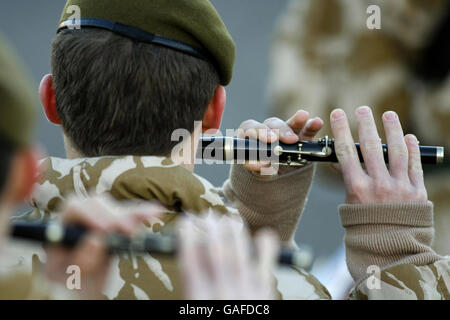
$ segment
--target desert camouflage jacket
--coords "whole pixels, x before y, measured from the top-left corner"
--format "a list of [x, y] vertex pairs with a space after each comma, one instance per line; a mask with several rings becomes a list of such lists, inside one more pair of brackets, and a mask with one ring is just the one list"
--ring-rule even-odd
[[[208, 181], [173, 163], [167, 158], [151, 157], [123, 156], [79, 159], [72, 160], [53, 158], [43, 159], [44, 174], [35, 189], [31, 202], [36, 209], [19, 218], [32, 221], [57, 218], [57, 207], [68, 196], [73, 193], [81, 197], [86, 197], [90, 194], [101, 194], [106, 192], [119, 200], [157, 200], [164, 204], [170, 211], [147, 227], [149, 233], [158, 233], [164, 228], [172, 226], [175, 222], [180, 211], [202, 213], [211, 209], [218, 212], [235, 216], [239, 215], [239, 210], [233, 207], [222, 191], [213, 187]], [[130, 254], [115, 258], [104, 294], [107, 299], [179, 299], [183, 297], [182, 285], [176, 263], [172, 258], [147, 254]], [[290, 269], [277, 272], [279, 297], [284, 299], [293, 298], [328, 299], [329, 295], [325, 288], [312, 276], [302, 270]], [[38, 265], [45, 262], [45, 253], [37, 247], [33, 257], [22, 255], [21, 260], [26, 264], [31, 264], [33, 269], [40, 269]], [[284, 282], [291, 282], [293, 278], [297, 284], [293, 289]], [[296, 210], [300, 214], [302, 206]], [[307, 173], [312, 176], [312, 171]]]
[[350, 299], [355, 300], [450, 300], [450, 256], [439, 260], [431, 264], [423, 266], [418, 266], [411, 264], [402, 264], [381, 270], [378, 287], [370, 278], [362, 280], [351, 290]]
[[20, 251], [21, 255], [31, 256], [36, 250], [34, 246], [24, 242], [19, 243], [11, 239], [1, 244], [0, 253], [0, 300], [66, 300], [81, 299], [78, 292], [69, 290], [59, 283], [49, 281], [42, 273], [34, 270], [29, 271], [24, 264], [17, 260], [16, 252]]
[[47, 291], [41, 289], [36, 286], [36, 281], [27, 273], [15, 273], [11, 274], [3, 275], [0, 279], [0, 300], [31, 300], [35, 299], [42, 300], [46, 300], [51, 299]]
[[[82, 197], [94, 193], [108, 192], [117, 199], [159, 200], [174, 212], [168, 213], [148, 227], [148, 232], [157, 233], [175, 222], [180, 211], [198, 212], [213, 209], [224, 214], [234, 215], [241, 214], [249, 224], [271, 224], [264, 219], [275, 220], [277, 225], [295, 225], [299, 217], [280, 220], [275, 212], [263, 218], [259, 218], [253, 203], [248, 197], [252, 194], [262, 193], [265, 197], [265, 206], [272, 207], [268, 201], [279, 207], [275, 200], [279, 197], [276, 193], [273, 202], [264, 188], [276, 186], [282, 193], [286, 193], [283, 188], [299, 190], [302, 183], [310, 184], [313, 173], [312, 167], [307, 167], [273, 180], [262, 180], [249, 173], [244, 168], [233, 167], [229, 181], [225, 183], [223, 190], [214, 188], [208, 181], [174, 164], [167, 158], [124, 156], [79, 159], [73, 160], [48, 158], [43, 161], [46, 170], [35, 190], [32, 202], [37, 209], [21, 218], [36, 220], [55, 217], [58, 204], [73, 192]], [[182, 284], [176, 262], [170, 258], [154, 256], [149, 254], [130, 254], [115, 258], [104, 296], [109, 299], [183, 299]], [[358, 276], [357, 283], [350, 297], [356, 299], [383, 299], [387, 298], [410, 299], [448, 298], [450, 284], [449, 259], [432, 256], [432, 263], [418, 266], [411, 263], [405, 264], [393, 264], [384, 268], [380, 275], [380, 286], [376, 290], [370, 289], [370, 279]], [[285, 269], [280, 268], [275, 274], [279, 299], [331, 299], [330, 295], [324, 286], [311, 275], [303, 270], [291, 268]], [[37, 249], [33, 256], [22, 256], [20, 260], [33, 265], [33, 269], [37, 269], [39, 264], [45, 261], [45, 253]], [[301, 199], [293, 212], [302, 210], [305, 199]], [[281, 199], [288, 205], [281, 210], [289, 212], [289, 206], [295, 206], [285, 199]], [[381, 234], [378, 240], [383, 241], [385, 235]], [[280, 234], [287, 239], [293, 236], [284, 236], [282, 229]], [[359, 247], [355, 251], [367, 249]], [[246, 181], [240, 187], [241, 180]], [[244, 189], [250, 189], [247, 195]], [[296, 198], [289, 194], [287, 198]], [[306, 192], [302, 197], [306, 198]]]

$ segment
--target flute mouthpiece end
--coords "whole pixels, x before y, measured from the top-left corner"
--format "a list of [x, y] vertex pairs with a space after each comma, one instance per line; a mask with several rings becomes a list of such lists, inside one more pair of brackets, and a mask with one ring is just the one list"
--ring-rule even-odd
[[444, 147], [437, 147], [436, 154], [436, 163], [438, 164], [442, 164], [444, 160]]

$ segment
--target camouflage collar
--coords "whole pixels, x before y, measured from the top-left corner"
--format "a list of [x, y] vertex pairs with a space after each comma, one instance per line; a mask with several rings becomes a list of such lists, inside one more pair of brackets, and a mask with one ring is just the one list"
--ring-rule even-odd
[[171, 209], [177, 211], [190, 211], [198, 213], [206, 211], [210, 208], [223, 213], [228, 212], [216, 189], [206, 180], [182, 167], [175, 164], [168, 158], [152, 156], [119, 156], [115, 157], [83, 158], [71, 160], [51, 157], [43, 160], [41, 164], [43, 173], [35, 187], [31, 201], [33, 206], [45, 212], [53, 212], [63, 200], [73, 193], [81, 197], [86, 197], [91, 194], [109, 193], [118, 200], [158, 200]]

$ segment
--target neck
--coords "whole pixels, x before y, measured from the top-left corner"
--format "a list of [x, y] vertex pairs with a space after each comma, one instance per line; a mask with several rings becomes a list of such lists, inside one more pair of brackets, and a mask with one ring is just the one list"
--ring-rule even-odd
[[[169, 156], [175, 163], [184, 168], [194, 173], [195, 166], [194, 162], [196, 153], [198, 146], [198, 140], [200, 139], [195, 139], [196, 135], [195, 134], [189, 138], [191, 139], [186, 139], [179, 143], [174, 149], [189, 150], [194, 150], [194, 152], [190, 153], [190, 156], [181, 158], [170, 155]], [[66, 155], [66, 159], [74, 159], [85, 158], [86, 156], [84, 155], [75, 148], [69, 138], [64, 134], [64, 140]], [[150, 154], [147, 156], [155, 156]]]
[[69, 159], [73, 159], [84, 158], [85, 156], [77, 150], [76, 149], [73, 145], [69, 138], [64, 134], [63, 136], [64, 138], [64, 142], [66, 154], [66, 158]]

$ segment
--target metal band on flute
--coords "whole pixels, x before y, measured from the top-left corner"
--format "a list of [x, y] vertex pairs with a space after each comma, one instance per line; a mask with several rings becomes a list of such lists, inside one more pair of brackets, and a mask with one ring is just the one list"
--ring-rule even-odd
[[[59, 245], [72, 248], [90, 231], [82, 227], [70, 226], [64, 226], [60, 223], [38, 223], [16, 222], [12, 224], [11, 235], [13, 238], [49, 244]], [[175, 255], [177, 250], [177, 243], [175, 235], [150, 234], [127, 237], [116, 233], [107, 235], [105, 239], [105, 245], [112, 254], [128, 253], [130, 252]], [[289, 265], [298, 267], [307, 270], [311, 268], [313, 261], [313, 256], [311, 252], [307, 250], [295, 250], [283, 248], [279, 252], [278, 262], [282, 265]]]
[[[301, 166], [305, 164], [309, 161], [318, 162], [339, 162], [335, 152], [334, 141], [326, 136], [314, 142], [303, 141], [292, 144], [286, 144], [279, 142], [271, 145], [259, 141], [247, 139], [241, 139], [230, 137], [202, 137], [199, 152], [198, 158], [229, 162], [244, 163], [251, 160], [262, 161], [270, 161], [279, 165], [296, 166]], [[442, 164], [444, 157], [444, 148], [437, 146], [419, 146], [421, 155], [421, 162], [424, 164]], [[382, 146], [385, 162], [389, 163], [388, 152], [388, 146], [384, 144]], [[355, 144], [361, 162], [364, 162], [359, 143]]]

